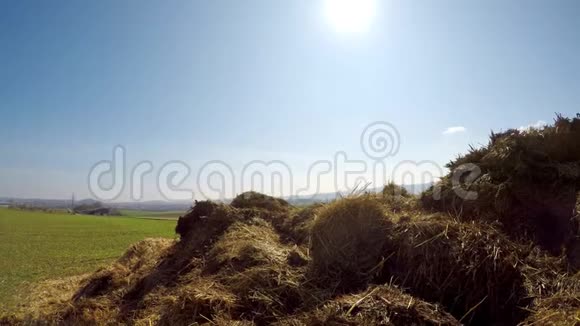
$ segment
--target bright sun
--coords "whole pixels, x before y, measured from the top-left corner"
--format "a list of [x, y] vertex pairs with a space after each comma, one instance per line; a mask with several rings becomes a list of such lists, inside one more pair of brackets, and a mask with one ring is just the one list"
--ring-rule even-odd
[[342, 33], [349, 34], [365, 32], [368, 30], [373, 20], [376, 13], [377, 0], [323, 0], [325, 1], [324, 5], [325, 15], [328, 22], [337, 32]]

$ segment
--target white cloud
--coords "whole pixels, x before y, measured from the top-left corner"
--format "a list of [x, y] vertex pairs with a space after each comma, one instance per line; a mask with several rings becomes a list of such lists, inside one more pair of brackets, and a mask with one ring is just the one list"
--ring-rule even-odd
[[517, 129], [520, 131], [526, 131], [534, 129], [539, 129], [547, 125], [547, 124], [545, 121], [539, 120], [537, 122], [530, 124], [526, 126], [522, 126]]
[[467, 131], [467, 129], [465, 127], [461, 126], [455, 126], [453, 127], [448, 127], [444, 132], [443, 130], [443, 134], [449, 134], [462, 133]]

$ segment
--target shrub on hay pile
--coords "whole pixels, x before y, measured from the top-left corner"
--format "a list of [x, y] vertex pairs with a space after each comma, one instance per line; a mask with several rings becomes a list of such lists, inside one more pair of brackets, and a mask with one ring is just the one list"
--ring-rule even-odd
[[361, 293], [346, 295], [334, 299], [318, 308], [280, 321], [273, 325], [280, 326], [299, 326], [348, 325], [415, 325], [419, 326], [436, 325], [446, 326], [461, 325], [455, 318], [437, 306], [412, 297], [393, 287], [385, 286], [372, 287]]
[[363, 195], [355, 197], [348, 197], [326, 205], [319, 210], [311, 229], [311, 236], [310, 251], [314, 269], [317, 275], [323, 275], [343, 281], [343, 286], [355, 286], [359, 282], [376, 267], [380, 260], [387, 230], [391, 223], [385, 215], [383, 207], [375, 197], [368, 195]]
[[231, 202], [231, 207], [242, 208], [249, 208], [262, 209], [267, 210], [272, 212], [281, 211], [287, 211], [289, 207], [288, 202], [280, 198], [277, 198], [251, 191], [240, 194]]
[[382, 188], [382, 195], [386, 197], [392, 197], [396, 196], [407, 197], [412, 197], [412, 194], [411, 194], [403, 187], [396, 184], [392, 182], [390, 182]]
[[407, 212], [415, 210], [418, 208], [417, 199], [414, 195], [410, 193], [404, 188], [391, 182], [390, 181], [383, 189], [380, 195], [381, 196], [381, 200], [386, 206], [390, 212], [394, 213]]
[[[476, 149], [472, 148], [469, 153], [456, 159], [447, 165], [450, 171], [440, 182], [422, 195], [421, 201], [426, 208], [451, 212], [464, 219], [499, 220], [509, 234], [518, 238], [530, 238], [553, 253], [559, 253], [561, 248], [572, 236], [570, 221], [574, 210], [577, 192], [580, 188], [580, 117], [569, 119], [558, 116], [554, 125], [525, 131], [513, 130], [491, 135], [489, 144], [482, 148]], [[476, 178], [469, 181], [470, 172], [465, 167], [476, 166], [482, 173], [470, 174]], [[477, 196], [460, 196], [458, 189], [473, 191]]]

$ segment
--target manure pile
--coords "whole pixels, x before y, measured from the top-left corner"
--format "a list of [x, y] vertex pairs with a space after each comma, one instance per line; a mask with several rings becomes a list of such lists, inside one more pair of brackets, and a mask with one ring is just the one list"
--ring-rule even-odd
[[[524, 132], [514, 131], [492, 135], [490, 144], [450, 163], [450, 174], [441, 181], [441, 199], [428, 198], [434, 188], [417, 198], [389, 184], [381, 194], [362, 194], [304, 208], [293, 207], [283, 200], [252, 192], [241, 194], [228, 205], [207, 201], [199, 202], [178, 221], [176, 228], [180, 240], [148, 239], [134, 245], [114, 263], [83, 279], [72, 289], [36, 303], [28, 310], [0, 318], [0, 325], [118, 325], [410, 325], [580, 325], [580, 275], [577, 271], [578, 243], [577, 205], [580, 153], [579, 119], [559, 118], [554, 126]], [[466, 185], [481, 192], [481, 198], [469, 201], [461, 198], [453, 191], [452, 174], [463, 163], [481, 164], [482, 175]]]
[[[513, 129], [500, 133], [492, 133], [489, 144], [481, 148], [471, 148], [470, 152], [450, 162], [447, 166], [451, 171], [441, 182], [422, 194], [422, 202], [425, 207], [433, 210], [449, 212], [464, 220], [475, 220], [498, 221], [506, 233], [516, 240], [531, 240], [554, 254], [559, 254], [563, 247], [574, 245], [578, 227], [574, 214], [580, 183], [580, 116], [570, 119], [558, 115], [554, 125], [523, 131]], [[466, 198], [458, 188], [478, 193], [475, 198]], [[477, 173], [469, 173], [475, 169]]]

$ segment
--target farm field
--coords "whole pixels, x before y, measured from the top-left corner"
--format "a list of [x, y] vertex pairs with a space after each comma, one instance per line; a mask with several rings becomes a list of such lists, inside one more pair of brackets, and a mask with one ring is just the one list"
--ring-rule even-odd
[[155, 211], [133, 210], [122, 210], [120, 211], [123, 216], [140, 218], [157, 219], [168, 219], [175, 220], [185, 213], [184, 211]]
[[0, 279], [0, 309], [9, 309], [18, 304], [15, 294], [24, 294], [27, 285], [41, 280], [58, 278], [90, 272], [101, 266], [106, 265], [118, 257], [133, 243], [149, 237], [158, 237], [173, 238], [175, 222], [170, 220], [140, 219], [133, 217], [102, 217], [14, 210], [0, 207]]

